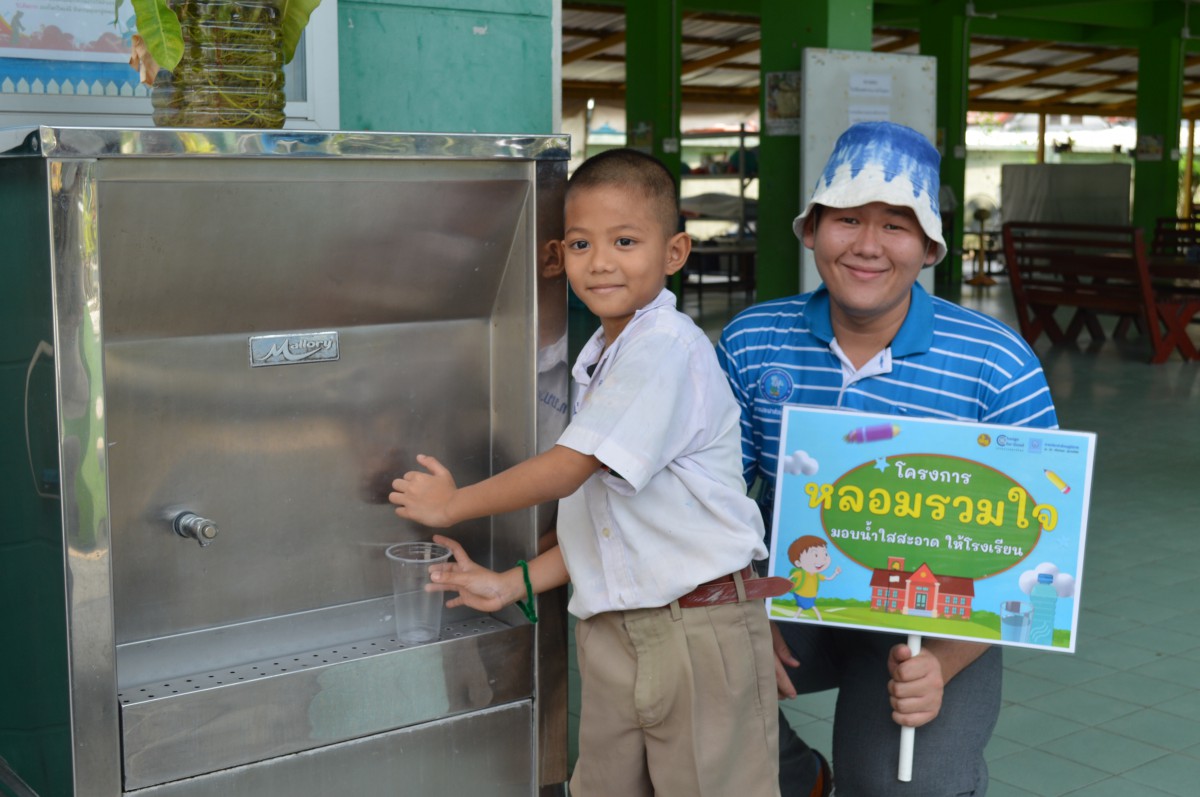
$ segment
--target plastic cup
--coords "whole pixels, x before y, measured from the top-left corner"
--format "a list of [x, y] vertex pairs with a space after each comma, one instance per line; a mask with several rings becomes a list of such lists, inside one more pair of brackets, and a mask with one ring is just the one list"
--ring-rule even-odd
[[446, 563], [451, 554], [447, 547], [431, 542], [407, 542], [392, 545], [385, 550], [391, 567], [394, 595], [394, 611], [397, 639], [403, 644], [417, 644], [438, 640], [440, 633], [441, 616], [444, 597], [440, 591], [427, 592], [424, 587], [430, 583], [430, 573], [434, 566]]
[[1032, 607], [1030, 603], [1022, 601], [1004, 601], [1001, 605], [1001, 639], [1010, 642], [1027, 642], [1032, 618]]

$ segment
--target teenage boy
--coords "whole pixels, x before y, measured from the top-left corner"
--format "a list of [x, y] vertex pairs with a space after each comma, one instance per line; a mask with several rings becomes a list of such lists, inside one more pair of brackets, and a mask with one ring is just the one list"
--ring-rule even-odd
[[433, 537], [452, 549], [455, 562], [433, 576], [437, 588], [459, 592], [446, 606], [466, 605], [489, 612], [571, 580], [582, 695], [578, 759], [569, 787], [573, 796], [778, 795], [777, 709], [771, 635], [762, 598], [786, 593], [786, 579], [756, 579], [750, 562], [766, 557], [762, 520], [740, 473], [739, 412], [707, 336], [676, 308], [664, 280], [684, 265], [691, 247], [687, 234], [677, 232], [678, 198], [673, 176], [659, 161], [633, 150], [613, 150], [588, 159], [569, 180], [565, 203], [564, 263], [571, 288], [602, 323], [580, 354], [572, 372], [577, 385], [573, 418], [554, 448], [474, 485], [457, 488], [447, 469], [430, 456], [417, 457], [424, 470], [396, 479], [390, 499], [401, 517], [437, 527], [559, 499], [558, 545], [523, 566], [498, 574], [474, 564], [454, 539]]
[[[841, 135], [806, 208], [794, 222], [794, 233], [813, 251], [823, 285], [811, 293], [760, 304], [741, 313], [725, 329], [717, 351], [741, 407], [745, 477], [764, 481], [760, 504], [769, 518], [773, 501], [782, 404], [802, 404], [898, 415], [1054, 428], [1058, 421], [1038, 359], [1016, 333], [994, 319], [931, 296], [915, 281], [922, 268], [936, 265], [946, 254], [938, 207], [940, 157], [930, 143], [914, 130], [892, 123], [860, 123]], [[929, 639], [916, 657], [897, 635], [790, 623], [773, 627], [780, 696], [839, 687], [834, 726], [834, 775], [837, 797], [958, 797], [983, 794], [988, 784], [984, 750], [999, 713], [1001, 678], [1001, 649], [969, 642]], [[781, 783], [784, 795], [803, 794], [813, 757], [784, 721], [781, 727]], [[919, 726], [911, 783], [897, 780], [899, 725]]]

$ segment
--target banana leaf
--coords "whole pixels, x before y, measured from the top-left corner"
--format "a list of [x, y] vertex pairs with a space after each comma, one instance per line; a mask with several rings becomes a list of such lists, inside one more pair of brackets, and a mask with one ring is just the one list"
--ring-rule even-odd
[[282, 41], [284, 52], [284, 63], [290, 63], [294, 55], [297, 45], [313, 11], [319, 6], [321, 0], [280, 0], [283, 21], [282, 26]]
[[150, 53], [161, 68], [172, 72], [181, 60], [183, 52], [182, 30], [178, 17], [168, 6], [165, 0], [132, 0], [138, 33], [142, 36]]

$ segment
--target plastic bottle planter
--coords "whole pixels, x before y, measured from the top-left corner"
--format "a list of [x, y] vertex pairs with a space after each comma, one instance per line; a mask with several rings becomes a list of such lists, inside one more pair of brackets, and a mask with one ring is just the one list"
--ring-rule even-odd
[[284, 121], [284, 63], [281, 32], [282, 16], [277, 0], [184, 0], [173, 6], [182, 26], [184, 54], [173, 74], [162, 70], [157, 76], [151, 96], [154, 122], [160, 126], [281, 128]]

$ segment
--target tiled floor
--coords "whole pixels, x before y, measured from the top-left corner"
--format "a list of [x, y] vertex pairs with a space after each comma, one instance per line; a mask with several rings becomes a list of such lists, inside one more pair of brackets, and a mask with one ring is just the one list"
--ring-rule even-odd
[[[1126, 342], [1107, 341], [1089, 351], [1050, 349], [1043, 339], [1038, 346], [1063, 428], [1098, 432], [1096, 466], [1080, 598], [1079, 640], [1075, 656], [1006, 649], [1003, 709], [987, 754], [991, 775], [988, 797], [1147, 797], [1200, 795], [1200, 532], [1200, 363], [1183, 363], [1177, 355], [1164, 365], [1146, 364], [1148, 348], [1137, 339]], [[783, 705], [794, 727], [815, 749], [831, 750], [834, 692], [802, 696]], [[743, 295], [707, 291], [700, 312], [694, 295], [685, 297], [684, 308], [715, 336], [725, 321], [744, 305]], [[1007, 284], [965, 289], [961, 302], [1014, 324]], [[578, 719], [578, 673], [571, 661], [571, 761], [575, 756], [575, 731]]]

